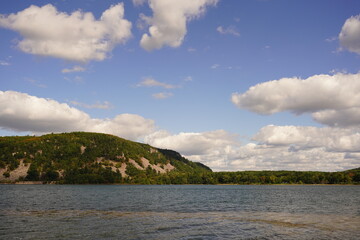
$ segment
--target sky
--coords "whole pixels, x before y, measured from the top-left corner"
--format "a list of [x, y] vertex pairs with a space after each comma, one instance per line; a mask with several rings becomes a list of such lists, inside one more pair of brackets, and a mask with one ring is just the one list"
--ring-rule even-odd
[[190, 160], [202, 162], [216, 171], [271, 170], [338, 171], [360, 167], [360, 0], [346, 0], [291, 1], [285, 0], [131, 0], [118, 1], [110, 0], [44, 1], [0, 0], [0, 136], [25, 135], [40, 135], [53, 132], [85, 131], [106, 133], [158, 147], [176, 150]]

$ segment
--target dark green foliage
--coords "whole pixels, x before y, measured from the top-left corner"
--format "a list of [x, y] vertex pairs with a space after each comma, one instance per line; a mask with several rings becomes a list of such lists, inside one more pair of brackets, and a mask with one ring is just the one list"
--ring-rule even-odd
[[220, 172], [214, 173], [218, 183], [223, 184], [350, 184], [352, 183], [359, 184], [360, 182], [358, 178], [360, 171], [356, 169], [340, 172], [314, 172], [306, 171], [308, 172], [290, 171], [254, 171], [232, 172]]
[[71, 184], [101, 184], [120, 183], [121, 181], [121, 175], [122, 174], [111, 171], [111, 169], [107, 168], [103, 168], [99, 166], [89, 167], [78, 169], [72, 169], [65, 172], [65, 176], [63, 181], [62, 182], [62, 183]]
[[126, 174], [127, 174], [131, 177], [133, 177], [142, 174], [140, 173], [144, 172], [138, 169], [134, 166], [132, 164], [128, 164], [126, 170]]
[[27, 175], [25, 179], [25, 180], [30, 181], [37, 181], [39, 180], [39, 176], [40, 176], [38, 169], [37, 171], [37, 166], [34, 164], [32, 164], [29, 169], [27, 173]]
[[57, 171], [53, 170], [49, 170], [51, 169], [48, 170], [44, 173], [42, 174], [40, 179], [43, 181], [55, 181], [59, 180], [59, 173]]

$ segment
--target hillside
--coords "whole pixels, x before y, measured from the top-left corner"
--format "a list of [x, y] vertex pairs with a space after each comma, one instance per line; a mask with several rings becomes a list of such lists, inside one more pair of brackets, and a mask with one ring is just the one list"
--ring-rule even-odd
[[195, 175], [203, 179], [205, 175], [211, 173], [211, 169], [202, 164], [189, 161], [174, 151], [155, 148], [148, 145], [130, 141], [114, 136], [106, 134], [80, 132], [53, 134], [40, 136], [0, 137], [0, 182], [35, 181], [67, 183], [127, 183], [150, 184], [166, 184], [187, 183], [190, 176]]

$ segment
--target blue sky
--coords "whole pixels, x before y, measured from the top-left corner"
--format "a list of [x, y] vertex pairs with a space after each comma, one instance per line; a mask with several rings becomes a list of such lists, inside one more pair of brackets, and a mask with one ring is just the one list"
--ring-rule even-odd
[[187, 1], [149, 0], [119, 1], [36, 1], [33, 6], [27, 1], [0, 1], [0, 135], [44, 134], [50, 132], [88, 131], [103, 132], [165, 148], [177, 150], [191, 160], [203, 162], [215, 170], [320, 170], [333, 171], [360, 167], [360, 106], [357, 100], [360, 96], [360, 1], [254, 1], [211, 0]]

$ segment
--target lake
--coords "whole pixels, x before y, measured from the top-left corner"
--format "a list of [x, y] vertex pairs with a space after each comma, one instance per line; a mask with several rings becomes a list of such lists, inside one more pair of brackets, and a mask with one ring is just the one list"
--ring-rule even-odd
[[229, 186], [215, 185], [149, 185], [145, 186], [135, 185], [0, 185], [0, 239], [194, 239], [360, 239], [360, 186], [304, 185], [233, 185]]

